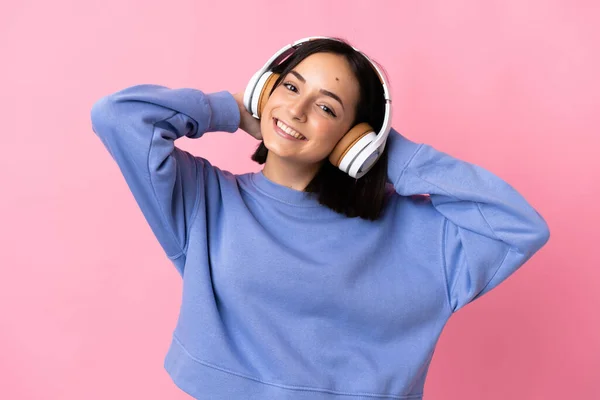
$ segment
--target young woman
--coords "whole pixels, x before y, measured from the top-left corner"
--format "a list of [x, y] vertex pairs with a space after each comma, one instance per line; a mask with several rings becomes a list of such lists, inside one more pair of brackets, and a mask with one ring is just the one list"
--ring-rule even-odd
[[[391, 128], [382, 154], [364, 176], [357, 179], [338, 169], [332, 156], [354, 126], [366, 122], [379, 133], [386, 113], [383, 82], [369, 59], [346, 43], [336, 39], [314, 39], [298, 45], [290, 56], [272, 68], [277, 78], [260, 103], [260, 121], [252, 116], [243, 93], [206, 93], [192, 88], [174, 89], [153, 85], [137, 85], [102, 98], [94, 105], [91, 114], [93, 128], [118, 165], [156, 237], [183, 278], [183, 297], [179, 318], [164, 366], [180, 388], [197, 399], [283, 399], [298, 400], [421, 399], [427, 371], [441, 330], [454, 312], [497, 286], [541, 248], [550, 236], [544, 220], [512, 186], [481, 167], [455, 158], [428, 145], [415, 143]], [[239, 128], [262, 141], [252, 159], [264, 165], [261, 172], [234, 175], [174, 146], [174, 141], [180, 137], [197, 138], [210, 131], [234, 132]]]

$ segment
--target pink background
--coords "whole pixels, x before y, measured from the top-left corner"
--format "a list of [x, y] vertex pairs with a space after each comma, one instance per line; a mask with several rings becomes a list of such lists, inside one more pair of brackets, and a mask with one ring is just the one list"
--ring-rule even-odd
[[[393, 126], [408, 137], [488, 168], [515, 186], [547, 220], [553, 233], [549, 243], [502, 286], [457, 313], [448, 323], [437, 348], [425, 389], [425, 399], [600, 399], [600, 260], [593, 246], [598, 246], [600, 179], [600, 78], [599, 2], [566, 0], [440, 1], [278, 1], [91, 1], [59, 0], [6, 2], [0, 8], [2, 155], [0, 162], [0, 244], [0, 399], [186, 399], [190, 397], [175, 387], [161, 365], [179, 312], [181, 280], [152, 234], [116, 166], [91, 129], [89, 112], [93, 103], [102, 96], [134, 84], [153, 83], [176, 87], [195, 87], [205, 91], [242, 90], [251, 75], [277, 48], [310, 34], [342, 36], [385, 66], [390, 77], [395, 108]], [[232, 134], [211, 133], [199, 140], [183, 139], [177, 145], [236, 173], [259, 169], [248, 158], [257, 143], [242, 131]]]

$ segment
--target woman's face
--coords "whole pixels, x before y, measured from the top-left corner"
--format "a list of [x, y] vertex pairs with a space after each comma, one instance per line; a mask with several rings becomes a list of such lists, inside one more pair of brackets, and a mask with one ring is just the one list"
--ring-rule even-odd
[[359, 96], [359, 84], [344, 56], [330, 53], [316, 53], [307, 57], [282, 79], [269, 98], [262, 113], [261, 124], [261, 131], [264, 142], [269, 152], [296, 163], [308, 165], [319, 163], [329, 156], [337, 143], [350, 128], [355, 116], [355, 111]]

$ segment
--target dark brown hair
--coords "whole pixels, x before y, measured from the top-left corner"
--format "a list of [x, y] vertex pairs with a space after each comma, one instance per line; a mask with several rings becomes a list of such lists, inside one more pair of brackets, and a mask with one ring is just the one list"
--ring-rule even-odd
[[[373, 220], [379, 218], [385, 206], [386, 200], [387, 166], [387, 147], [371, 169], [362, 177], [356, 180], [332, 165], [327, 158], [315, 176], [305, 189], [306, 192], [311, 192], [317, 195], [319, 203], [349, 217], [359, 217], [364, 219]], [[357, 103], [356, 116], [352, 126], [362, 122], [367, 122], [377, 133], [382, 126], [385, 112], [385, 104], [383, 88], [379, 78], [368, 60], [342, 39], [334, 38], [338, 40], [326, 39], [317, 39], [304, 43], [290, 56], [280, 64], [273, 68], [273, 72], [281, 74], [273, 87], [273, 91], [294, 67], [311, 54], [322, 52], [338, 54], [344, 56], [349, 64], [359, 83], [360, 89], [359, 99]], [[262, 164], [266, 162], [268, 150], [262, 141], [252, 156], [252, 160]]]

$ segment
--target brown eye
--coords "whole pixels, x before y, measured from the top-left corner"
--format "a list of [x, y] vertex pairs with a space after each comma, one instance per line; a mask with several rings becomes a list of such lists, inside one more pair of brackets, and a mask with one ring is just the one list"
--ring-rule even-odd
[[322, 105], [321, 108], [327, 113], [333, 116], [333, 117], [337, 117], [336, 116], [330, 108], [324, 105]]
[[296, 93], [297, 89], [293, 84], [289, 83], [288, 84], [287, 82], [282, 85], [287, 88], [289, 90]]

